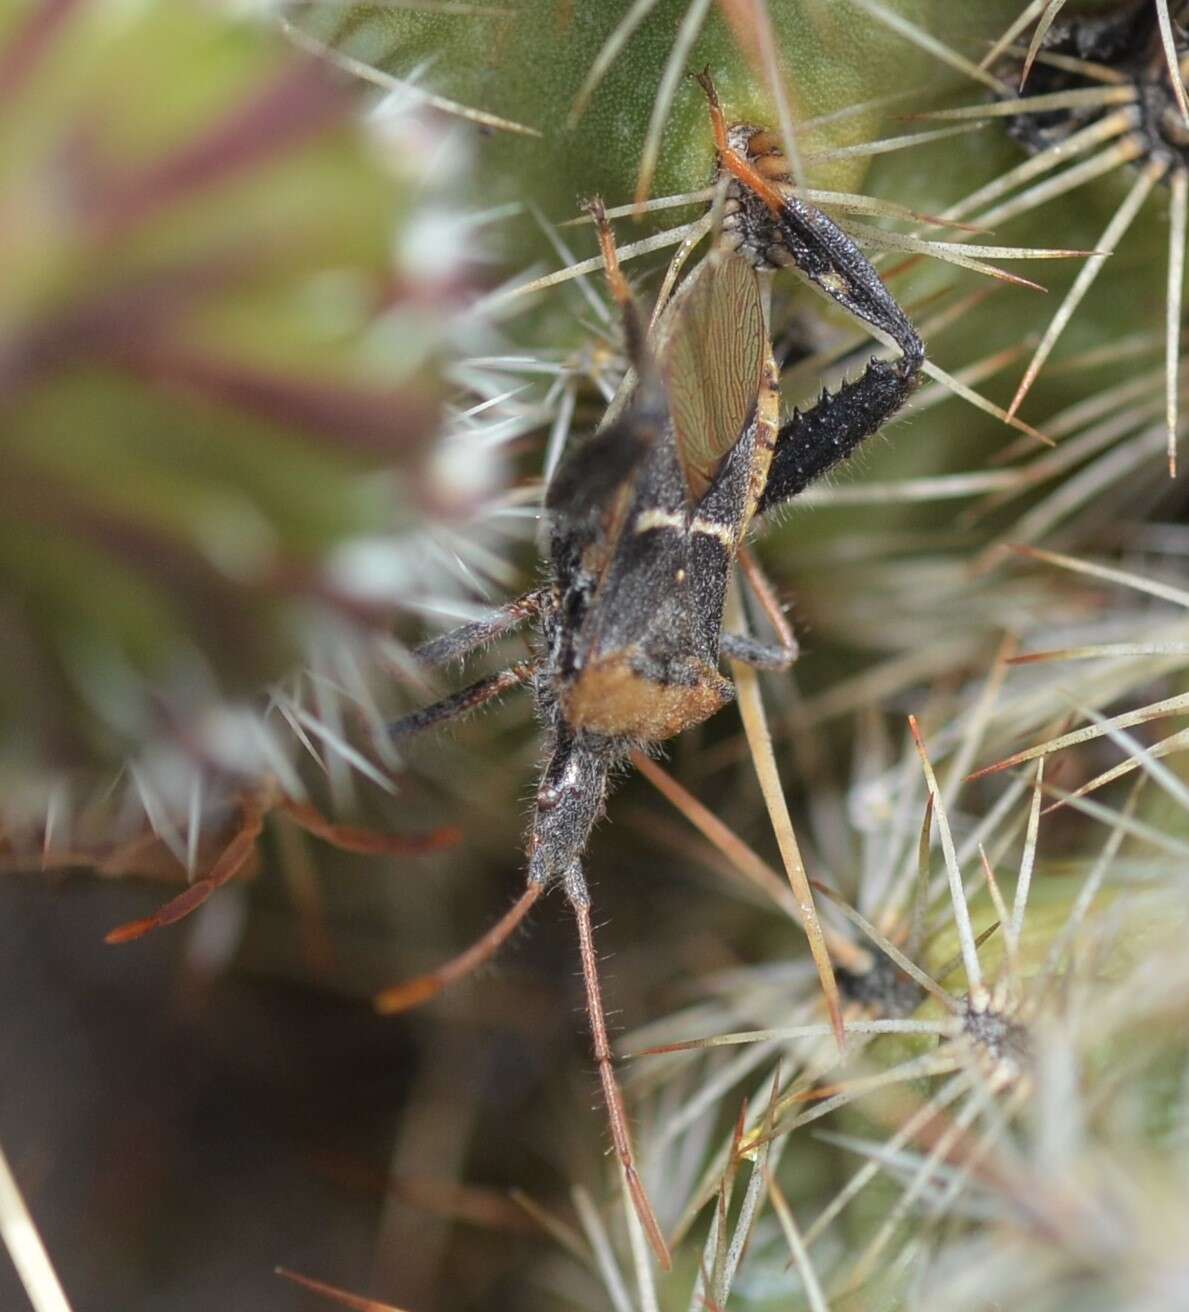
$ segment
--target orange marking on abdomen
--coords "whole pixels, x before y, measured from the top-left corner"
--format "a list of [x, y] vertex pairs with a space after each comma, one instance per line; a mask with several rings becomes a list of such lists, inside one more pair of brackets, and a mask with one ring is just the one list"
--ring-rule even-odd
[[661, 684], [635, 671], [631, 665], [628, 652], [613, 655], [588, 667], [562, 696], [562, 712], [570, 728], [612, 737], [624, 737], [647, 741], [661, 741], [704, 721], [732, 699], [733, 687], [714, 668], [699, 662], [692, 683]]

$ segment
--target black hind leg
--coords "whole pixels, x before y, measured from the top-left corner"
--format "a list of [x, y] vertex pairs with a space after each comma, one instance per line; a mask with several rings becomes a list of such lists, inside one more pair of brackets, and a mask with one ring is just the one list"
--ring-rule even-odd
[[836, 394], [824, 393], [816, 405], [805, 413], [795, 412], [793, 418], [780, 429], [767, 484], [757, 507], [761, 513], [791, 498], [852, 453], [860, 443], [880, 429], [902, 408], [918, 383], [925, 358], [924, 346], [915, 328], [855, 243], [835, 223], [806, 203], [790, 195], [776, 219], [769, 215], [751, 198], [753, 224], [770, 224], [773, 235], [768, 254], [792, 265], [857, 318], [892, 338], [902, 355], [892, 362], [872, 358], [861, 378], [844, 384]]

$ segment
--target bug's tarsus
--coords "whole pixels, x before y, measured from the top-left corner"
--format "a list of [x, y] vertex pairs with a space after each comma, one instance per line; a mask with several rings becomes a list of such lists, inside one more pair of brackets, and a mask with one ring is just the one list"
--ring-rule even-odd
[[705, 66], [702, 70], [693, 75], [707, 97], [707, 101], [716, 148], [721, 154], [728, 149], [726, 124], [718, 94], [709, 70], [709, 66]]
[[[303, 829], [343, 851], [365, 854], [417, 855], [455, 844], [462, 835], [450, 826], [413, 834], [391, 834], [333, 822], [321, 814], [312, 804], [285, 795], [274, 780], [246, 789], [235, 799], [239, 821], [205, 874], [192, 873], [187, 888], [148, 916], [117, 926], [104, 937], [109, 945], [131, 942], [157, 929], [172, 925], [190, 915], [221, 887], [242, 873], [249, 865], [264, 828], [265, 819], [271, 812], [281, 811]], [[120, 871], [122, 861], [132, 857], [144, 844], [144, 837], [96, 862], [97, 868], [108, 873]]]
[[779, 671], [788, 669], [798, 658], [798, 648], [780, 643], [765, 643], [745, 635], [723, 633], [720, 642], [720, 654], [724, 659], [737, 660], [760, 670]]
[[796, 634], [781, 604], [776, 591], [762, 567], [745, 542], [739, 548], [737, 559], [742, 575], [746, 580], [752, 593], [775, 632], [779, 646], [790, 654], [790, 660], [798, 659], [800, 647]]
[[264, 818], [268, 808], [268, 800], [260, 790], [248, 790], [238, 800], [239, 824], [207, 875], [191, 882], [187, 888], [148, 916], [122, 924], [107, 933], [104, 942], [115, 945], [133, 941], [158, 928], [173, 924], [189, 915], [220, 887], [231, 880], [245, 867], [263, 830]]
[[543, 891], [543, 886], [530, 883], [506, 914], [463, 951], [433, 971], [384, 990], [374, 996], [372, 1005], [379, 1014], [389, 1015], [399, 1013], [419, 1006], [491, 960], [524, 920]]

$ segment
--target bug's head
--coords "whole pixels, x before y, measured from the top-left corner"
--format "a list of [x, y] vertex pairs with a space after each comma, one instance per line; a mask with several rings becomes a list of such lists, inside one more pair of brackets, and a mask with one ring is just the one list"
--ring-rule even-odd
[[739, 122], [727, 125], [726, 138], [729, 148], [752, 167], [759, 176], [778, 186], [792, 183], [791, 170], [780, 136], [768, 129], [751, 123]]
[[774, 224], [792, 181], [789, 164], [779, 138], [769, 130], [751, 123], [731, 123], [725, 130], [725, 148], [719, 151], [715, 181], [729, 174], [722, 214], [722, 240], [726, 248], [737, 251], [758, 270], [773, 270], [788, 262], [780, 250]]

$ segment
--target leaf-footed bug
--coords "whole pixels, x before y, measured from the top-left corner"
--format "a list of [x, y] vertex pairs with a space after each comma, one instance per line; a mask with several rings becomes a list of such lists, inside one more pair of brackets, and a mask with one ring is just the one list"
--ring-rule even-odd
[[[603, 811], [610, 773], [630, 756], [704, 721], [733, 697], [733, 686], [718, 670], [724, 656], [770, 670], [788, 667], [796, 651], [723, 631], [724, 608], [733, 564], [754, 516], [780, 505], [844, 458], [900, 409], [916, 384], [925, 354], [919, 336], [855, 244], [831, 220], [793, 194], [784, 158], [770, 132], [744, 125], [727, 126], [710, 78], [702, 73], [726, 195], [721, 240], [681, 285], [649, 334], [622, 273], [602, 203], [591, 202], [610, 291], [622, 314], [626, 351], [637, 380], [611, 419], [569, 452], [549, 485], [544, 503], [552, 522], [547, 583], [484, 620], [427, 642], [415, 653], [424, 665], [445, 665], [532, 618], [539, 628], [536, 660], [479, 682], [391, 726], [398, 738], [471, 709], [519, 683], [532, 685], [548, 748], [528, 837], [527, 888], [504, 918], [466, 951], [434, 972], [383, 992], [375, 1003], [384, 1012], [401, 1011], [426, 999], [494, 955], [547, 887], [560, 883], [575, 913], [593, 1044], [614, 1144], [635, 1209], [659, 1262], [668, 1267], [668, 1248], [639, 1176], [606, 1030], [582, 859], [592, 827]], [[780, 425], [778, 384], [757, 271], [793, 266], [839, 305], [898, 344], [902, 357], [892, 362], [872, 359], [861, 377]]]

